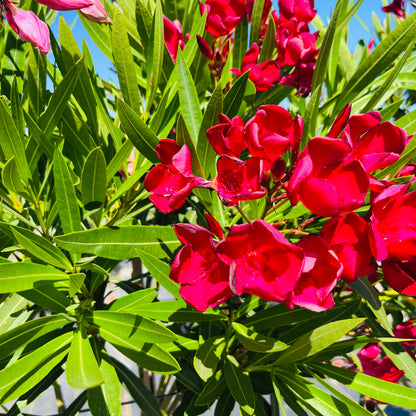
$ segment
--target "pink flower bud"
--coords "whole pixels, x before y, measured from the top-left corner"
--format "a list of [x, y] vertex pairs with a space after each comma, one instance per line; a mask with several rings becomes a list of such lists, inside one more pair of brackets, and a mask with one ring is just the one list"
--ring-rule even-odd
[[71, 10], [78, 9], [90, 6], [92, 4], [92, 0], [35, 0], [39, 3], [47, 6], [52, 9], [56, 10], [65, 11]]
[[80, 13], [87, 19], [100, 24], [104, 23], [108, 24], [112, 24], [112, 21], [105, 10], [103, 5], [100, 0], [92, 0], [92, 5], [79, 9]]
[[20, 40], [30, 42], [44, 54], [48, 53], [50, 46], [49, 29], [47, 25], [42, 21], [31, 11], [26, 11], [15, 7], [11, 4], [8, 4], [9, 11], [6, 12], [6, 17], [8, 22], [12, 28], [19, 36]]

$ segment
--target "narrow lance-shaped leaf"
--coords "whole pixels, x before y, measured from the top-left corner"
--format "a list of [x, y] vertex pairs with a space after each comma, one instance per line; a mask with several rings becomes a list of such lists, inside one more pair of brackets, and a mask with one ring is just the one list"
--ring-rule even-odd
[[84, 63], [83, 62], [83, 58], [80, 58], [78, 62], [70, 69], [55, 90], [50, 99], [47, 107], [38, 120], [38, 124], [47, 140], [52, 136], [53, 131], [60, 119], [74, 89], [77, 84], [77, 81]]
[[133, 308], [138, 305], [147, 305], [153, 301], [157, 295], [157, 289], [142, 289], [144, 290], [139, 290], [128, 295], [123, 296], [115, 300], [110, 306], [109, 310], [114, 311], [120, 312], [126, 310], [124, 309], [129, 309]]
[[237, 115], [240, 107], [243, 101], [249, 76], [249, 72], [247, 71], [239, 77], [232, 87], [225, 96], [223, 104], [223, 111], [227, 116], [231, 118]]
[[2, 170], [1, 175], [2, 181], [5, 187], [10, 191], [24, 196], [28, 199], [31, 199], [27, 192], [26, 193], [27, 185], [24, 181], [23, 183], [23, 178], [19, 170], [19, 166], [17, 161], [14, 156], [8, 160], [5, 164]]
[[227, 360], [224, 369], [225, 378], [229, 389], [234, 399], [238, 402], [242, 409], [250, 415], [254, 414], [256, 399], [252, 385], [248, 374], [244, 373], [236, 359], [233, 356], [227, 355]]
[[104, 382], [103, 376], [95, 357], [84, 326], [80, 326], [74, 334], [70, 349], [69, 348], [68, 358], [66, 364], [66, 378], [69, 385], [76, 389], [91, 388], [99, 385]]
[[195, 147], [197, 146], [198, 136], [202, 120], [202, 115], [199, 101], [195, 85], [188, 67], [184, 59], [182, 52], [179, 47], [177, 59], [178, 88], [181, 110], [183, 117]]
[[67, 353], [68, 345], [72, 338], [72, 333], [66, 333], [47, 343], [31, 353], [26, 355], [0, 371], [0, 404], [4, 404], [12, 400], [17, 398], [29, 390], [43, 379], [64, 357]]
[[154, 163], [158, 163], [159, 161], [155, 151], [157, 145], [159, 141], [158, 138], [151, 128], [143, 121], [129, 105], [119, 99], [117, 102], [117, 111], [120, 117], [121, 124], [122, 128], [126, 133], [133, 145], [149, 160]]
[[88, 402], [90, 411], [93, 416], [120, 416], [121, 412], [121, 385], [112, 361], [104, 349], [98, 350], [97, 352], [98, 347], [97, 343], [94, 343], [96, 353], [100, 358], [99, 366], [104, 379], [104, 383], [94, 388], [88, 389]]
[[120, 380], [124, 385], [131, 396], [142, 410], [148, 416], [163, 416], [158, 403], [151, 392], [147, 389], [143, 383], [143, 381], [134, 374], [124, 365], [118, 361], [114, 360], [115, 367], [119, 376]]
[[50, 281], [64, 281], [68, 279], [68, 275], [52, 267], [27, 262], [13, 263], [4, 263], [0, 264], [0, 293], [18, 292], [31, 289], [34, 286], [40, 286], [46, 284]]
[[320, 351], [337, 341], [349, 331], [364, 321], [366, 318], [354, 318], [331, 322], [305, 334], [299, 338], [276, 360], [275, 364], [287, 363], [299, 361]]
[[148, 73], [147, 78], [146, 101], [146, 108], [145, 113], [148, 114], [149, 112], [160, 81], [163, 65], [163, 60], [165, 47], [164, 42], [164, 33], [163, 12], [160, 0], [156, 0], [156, 7], [153, 19], [153, 29], [151, 33], [150, 43], [150, 47], [148, 47], [147, 62]]
[[361, 373], [354, 372], [345, 369], [339, 368], [330, 365], [326, 365], [315, 363], [309, 365], [314, 369], [339, 382], [362, 394], [372, 398], [378, 400], [394, 405], [411, 409], [416, 409], [416, 390], [390, 382]]
[[198, 157], [201, 163], [201, 167], [205, 178], [214, 177], [216, 172], [215, 166], [216, 154], [214, 150], [210, 144], [206, 134], [206, 131], [211, 127], [218, 124], [218, 116], [223, 110], [222, 85], [220, 81], [216, 87], [211, 96], [204, 114], [199, 132], [197, 147], [197, 151]]
[[206, 382], [215, 372], [220, 360], [220, 358], [225, 347], [225, 339], [222, 337], [211, 337], [204, 342], [199, 348], [194, 357], [194, 367], [199, 376]]
[[259, 41], [260, 33], [260, 29], [265, 2], [265, 0], [254, 0], [251, 19], [250, 40], [250, 45], [253, 45], [253, 43], [258, 43]]
[[141, 101], [137, 81], [135, 66], [130, 48], [130, 46], [126, 28], [125, 18], [119, 10], [115, 9], [113, 24], [113, 45], [114, 63], [116, 68], [122, 94], [125, 101], [131, 108], [138, 112], [141, 106]]
[[55, 238], [57, 245], [73, 253], [87, 253], [110, 259], [120, 260], [136, 257], [142, 251], [160, 258], [165, 258], [172, 254], [180, 244], [172, 227], [168, 226], [121, 226], [117, 228], [107, 228], [105, 227], [62, 235]]
[[56, 198], [58, 209], [63, 231], [67, 233], [81, 230], [81, 219], [76, 195], [70, 173], [60, 149], [56, 147], [54, 155], [53, 166]]
[[1, 96], [0, 101], [0, 145], [4, 154], [6, 161], [14, 157], [17, 169], [20, 174], [23, 181], [27, 183], [27, 182], [31, 177], [29, 166], [26, 158], [23, 140], [14, 122], [10, 111], [6, 102], [6, 98]]
[[410, 43], [414, 41], [416, 34], [416, 15], [414, 12], [404, 20], [396, 29], [383, 39], [381, 43], [376, 48], [362, 63], [358, 68], [345, 87], [339, 94], [336, 106], [333, 113], [338, 114], [342, 108], [356, 96], [373, 80], [377, 77], [407, 48]]
[[94, 209], [102, 205], [105, 200], [107, 187], [106, 168], [105, 156], [102, 150], [98, 147], [90, 152], [85, 161], [81, 176], [81, 190], [83, 202], [87, 209]]

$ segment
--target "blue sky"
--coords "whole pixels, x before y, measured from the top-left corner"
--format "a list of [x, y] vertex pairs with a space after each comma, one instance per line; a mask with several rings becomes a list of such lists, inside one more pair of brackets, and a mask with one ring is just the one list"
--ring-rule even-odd
[[[79, 45], [81, 46], [83, 37], [86, 39], [94, 60], [96, 70], [99, 75], [107, 80], [112, 80], [118, 85], [116, 76], [111, 70], [111, 63], [94, 44], [84, 29], [82, 24], [77, 17], [77, 12], [64, 12], [63, 15], [69, 25], [74, 23], [73, 32]], [[364, 0], [363, 4], [359, 10], [358, 15], [362, 21], [366, 23], [371, 30], [372, 24], [371, 16], [373, 10], [378, 16], [381, 21], [384, 17], [384, 13], [380, 10], [383, 4], [381, 0]], [[355, 17], [350, 21], [350, 36], [349, 43], [351, 50], [361, 37], [367, 44], [372, 37], [371, 33], [365, 30]], [[315, 8], [325, 23], [329, 19], [336, 4], [336, 0], [315, 0]], [[56, 19], [52, 29], [58, 38], [58, 23], [59, 19]], [[273, 3], [277, 9], [277, 0], [273, 0]]]

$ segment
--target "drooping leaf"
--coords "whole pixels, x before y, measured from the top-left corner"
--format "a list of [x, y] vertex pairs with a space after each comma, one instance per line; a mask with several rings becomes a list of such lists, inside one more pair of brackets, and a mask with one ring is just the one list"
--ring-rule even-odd
[[104, 382], [103, 375], [99, 367], [94, 354], [84, 326], [80, 326], [77, 331], [75, 331], [69, 351], [66, 366], [66, 378], [69, 385], [76, 389], [86, 389], [98, 386]]
[[162, 411], [161, 413], [160, 407], [156, 400], [149, 390], [144, 385], [142, 380], [132, 373], [125, 365], [115, 359], [114, 362], [116, 369], [121, 381], [124, 385], [131, 396], [146, 415], [151, 416], [162, 416]]
[[250, 415], [254, 414], [256, 402], [256, 397], [249, 377], [241, 368], [238, 362], [233, 356], [227, 355], [227, 360], [225, 363], [224, 372], [227, 385], [234, 399], [238, 402], [242, 409]]

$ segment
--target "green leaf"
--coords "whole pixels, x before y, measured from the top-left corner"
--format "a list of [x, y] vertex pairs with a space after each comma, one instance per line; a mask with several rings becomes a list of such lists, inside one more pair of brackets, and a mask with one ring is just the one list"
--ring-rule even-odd
[[231, 88], [226, 95], [224, 99], [223, 106], [223, 111], [228, 117], [232, 118], [237, 115], [244, 98], [245, 93], [247, 85], [249, 74], [248, 70], [239, 77]]
[[325, 365], [316, 363], [311, 363], [310, 366], [314, 369], [360, 393], [371, 398], [401, 407], [412, 409], [416, 409], [416, 391], [410, 388], [376, 378], [365, 374], [359, 373], [329, 365]]
[[157, 0], [154, 14], [149, 47], [147, 49], [147, 77], [146, 100], [146, 109], [145, 111], [148, 115], [160, 81], [163, 65], [163, 60], [165, 47], [164, 40], [164, 33], [163, 12], [160, 0]]
[[205, 178], [214, 177], [216, 173], [215, 160], [216, 162], [216, 153], [210, 144], [206, 134], [206, 131], [211, 127], [218, 124], [218, 116], [223, 110], [222, 87], [221, 82], [219, 82], [216, 87], [211, 96], [204, 114], [198, 136], [197, 151], [198, 157], [201, 163], [202, 170]]
[[24, 143], [22, 138], [14, 122], [5, 97], [0, 97], [0, 145], [6, 160], [8, 160], [15, 157], [16, 168], [17, 168], [23, 182], [27, 184], [27, 182], [31, 177], [29, 166], [26, 157]]
[[413, 46], [416, 41], [412, 41], [409, 45], [407, 49], [403, 55], [394, 67], [387, 79], [384, 82], [377, 90], [369, 95], [370, 99], [366, 104], [360, 111], [360, 113], [365, 113], [379, 107], [379, 105], [384, 104], [383, 96], [386, 93], [397, 77], [413, 51]]
[[88, 399], [89, 409], [92, 415], [93, 416], [120, 416], [121, 412], [121, 389], [118, 377], [112, 361], [104, 349], [99, 351], [100, 359], [99, 367], [104, 379], [104, 383], [94, 388], [88, 389]]
[[19, 132], [19, 136], [23, 138], [24, 132], [24, 127], [25, 129], [24, 121], [22, 105], [20, 93], [19, 94], [16, 78], [14, 76], [12, 84], [10, 102], [11, 100], [11, 105], [12, 117], [15, 122], [16, 127]]
[[117, 260], [122, 260], [136, 257], [143, 251], [159, 258], [163, 258], [169, 256], [180, 244], [172, 227], [168, 226], [121, 226], [117, 228], [109, 228], [105, 227], [67, 234], [55, 238], [57, 245], [73, 253], [88, 253], [107, 258]]
[[0, 228], [3, 232], [7, 229], [9, 229], [14, 237], [21, 246], [31, 254], [44, 262], [59, 268], [70, 270], [72, 268], [72, 264], [62, 252], [47, 239], [26, 229], [4, 223], [0, 223]]
[[66, 378], [69, 385], [76, 389], [80, 389], [96, 387], [104, 382], [103, 375], [99, 367], [90, 344], [85, 327], [81, 326], [75, 331], [69, 351], [66, 366]]
[[260, 50], [259, 63], [264, 62], [273, 59], [275, 48], [276, 50], [276, 24], [273, 18], [270, 18], [269, 21], [264, 38], [263, 44]]
[[11, 294], [8, 298], [4, 299], [0, 306], [0, 334], [2, 334], [8, 330], [12, 326], [16, 326], [17, 319], [21, 316], [23, 312], [26, 308], [28, 301], [24, 298], [18, 294]]
[[236, 319], [238, 319], [254, 309], [266, 303], [266, 301], [258, 297], [253, 295], [249, 295], [239, 307], [237, 311], [236, 312]]
[[394, 336], [386, 314], [384, 307], [380, 301], [378, 295], [378, 293], [368, 280], [367, 277], [359, 277], [356, 281], [351, 283], [351, 287], [365, 299], [372, 311], [386, 331], [392, 336]]
[[313, 377], [327, 390], [339, 399], [345, 404], [347, 405], [353, 415], [354, 414], [366, 416], [371, 416], [372, 414], [349, 397], [347, 395], [343, 394], [341, 390], [334, 387], [329, 383], [328, 383], [316, 374], [312, 373]]
[[232, 411], [235, 406], [235, 401], [233, 397], [229, 392], [227, 388], [221, 395], [216, 404], [214, 416], [230, 416]]
[[367, 411], [366, 413], [357, 411], [356, 407], [348, 406], [348, 403], [343, 402], [318, 388], [309, 381], [299, 376], [291, 374], [290, 377], [284, 373], [278, 373], [278, 375], [286, 384], [298, 398], [313, 414], [327, 416], [340, 416], [364, 414], [371, 414]]
[[337, 341], [349, 331], [364, 321], [366, 318], [353, 318], [332, 322], [317, 328], [305, 334], [296, 340], [287, 350], [282, 353], [276, 361], [275, 364], [288, 363], [300, 361], [324, 349]]
[[265, 0], [254, 0], [252, 11], [251, 21], [250, 34], [250, 45], [253, 45], [253, 43], [259, 43], [260, 31], [260, 27], [262, 22], [262, 18], [265, 2]]
[[233, 356], [227, 355], [227, 360], [225, 363], [224, 372], [227, 385], [232, 395], [244, 411], [251, 415], [254, 413], [256, 402], [256, 397], [249, 377], [241, 368], [238, 362]]
[[38, 125], [43, 132], [45, 137], [49, 140], [65, 109], [77, 83], [78, 78], [83, 67], [83, 58], [81, 58], [68, 72], [56, 88], [50, 99], [45, 111], [43, 112], [38, 121]]
[[14, 193], [20, 194], [29, 198], [26, 191], [27, 188], [27, 184], [23, 182], [23, 178], [20, 172], [19, 173], [19, 169], [18, 162], [14, 156], [7, 161], [2, 170], [2, 181], [5, 187], [10, 191]]
[[232, 58], [233, 60], [233, 68], [240, 68], [245, 54], [248, 49], [248, 28], [249, 30], [248, 16], [239, 23], [235, 31], [233, 50]]
[[64, 291], [59, 290], [56, 286], [60, 283], [52, 283], [48, 282], [47, 284], [44, 284], [39, 287], [35, 284], [33, 289], [22, 291], [19, 293], [24, 297], [32, 302], [37, 305], [50, 310], [56, 313], [65, 313], [68, 306], [70, 306], [70, 301], [67, 295], [68, 291], [67, 286]]
[[46, 138], [43, 132], [36, 122], [33, 120], [29, 114], [25, 112], [24, 114], [27, 127], [32, 137], [40, 148], [51, 161], [53, 158], [53, 150], [50, 145], [50, 142]]
[[134, 308], [138, 305], [149, 305], [154, 299], [157, 295], [157, 289], [142, 289], [144, 290], [139, 290], [128, 295], [123, 296], [115, 300], [110, 306], [109, 310], [114, 311], [120, 312], [126, 309]]
[[196, 371], [202, 380], [207, 381], [214, 374], [219, 363], [220, 359], [225, 347], [225, 339], [222, 337], [211, 337], [202, 344], [197, 351], [194, 357], [194, 367]]
[[130, 341], [156, 343], [170, 342], [176, 340], [176, 335], [171, 331], [162, 325], [143, 317], [129, 313], [108, 311], [95, 311], [85, 317], [96, 326], [100, 328], [100, 332], [103, 330], [112, 332], [113, 336], [117, 336]]
[[263, 335], [253, 331], [241, 324], [234, 322], [232, 325], [235, 330], [237, 338], [244, 347], [250, 351], [263, 352], [274, 352], [284, 350], [289, 346], [280, 341], [276, 341], [272, 338]]
[[166, 263], [161, 260], [155, 256], [144, 251], [140, 251], [137, 255], [141, 260], [146, 268], [157, 281], [161, 285], [170, 293], [178, 299], [180, 299], [179, 291], [180, 289], [180, 285], [169, 278], [169, 275], [171, 267]]
[[225, 379], [223, 375], [222, 371], [218, 371], [208, 380], [195, 402], [196, 406], [206, 405], [210, 405], [216, 400], [217, 400], [224, 390], [226, 386]]
[[113, 59], [113, 56], [111, 44], [111, 31], [108, 25], [100, 25], [86, 18], [78, 12], [78, 16], [84, 27], [95, 44], [112, 63]]
[[58, 148], [55, 148], [53, 163], [53, 168], [55, 184], [55, 189], [57, 205], [62, 226], [63, 232], [68, 233], [81, 230], [81, 221], [78, 203], [73, 185], [73, 183], [69, 169], [61, 152]]
[[26, 262], [22, 262], [18, 263], [0, 263], [0, 293], [18, 292], [30, 289], [33, 287], [39, 287], [46, 284], [50, 281], [63, 281], [68, 280], [68, 275], [58, 270], [48, 266]]
[[112, 42], [114, 58], [114, 62], [117, 72], [121, 91], [125, 102], [136, 111], [140, 111], [141, 103], [135, 67], [127, 33], [125, 17], [118, 9], [114, 9], [112, 32]]
[[171, 322], [175, 322], [175, 313], [186, 307], [186, 303], [181, 300], [176, 301], [166, 301], [143, 304], [137, 304], [134, 306], [122, 309], [123, 311], [144, 317], [153, 319], [161, 321]]
[[126, 133], [129, 139], [138, 150], [142, 154], [149, 160], [154, 163], [159, 163], [159, 160], [155, 152], [156, 147], [159, 141], [158, 138], [151, 128], [146, 125], [146, 124], [129, 105], [119, 99], [117, 102], [117, 111], [119, 115], [122, 128]]
[[188, 67], [184, 59], [182, 51], [178, 48], [177, 63], [178, 88], [181, 111], [185, 122], [195, 147], [197, 146], [199, 131], [202, 121], [202, 115], [198, 96], [195, 85]]
[[69, 293], [70, 297], [73, 297], [79, 290], [82, 286], [86, 277], [87, 276], [83, 273], [74, 273], [69, 275]]
[[114, 363], [118, 374], [123, 384], [131, 396], [143, 412], [148, 416], [162, 416], [159, 404], [149, 390], [145, 386], [142, 380], [135, 375], [124, 365], [121, 362], [114, 360]]
[[0, 371], [0, 404], [4, 404], [12, 400], [17, 398], [29, 390], [43, 379], [64, 357], [67, 354], [68, 346], [72, 338], [72, 333], [66, 333], [50, 341], [41, 347], [19, 359]]
[[93, 209], [97, 208], [103, 204], [105, 200], [107, 188], [106, 165], [105, 157], [103, 151], [98, 146], [88, 154], [84, 164], [81, 176], [81, 192], [84, 205], [89, 209]]
[[370, 82], [380, 75], [408, 46], [414, 39], [416, 35], [416, 14], [411, 14], [386, 37], [369, 56], [363, 61], [342, 91], [339, 94], [336, 106], [333, 112], [337, 115], [345, 105], [350, 102], [367, 87]]
[[33, 341], [54, 330], [59, 328], [68, 323], [68, 320], [64, 317], [60, 315], [52, 315], [43, 317], [26, 322], [11, 329], [5, 332], [0, 335], [0, 355], [2, 359], [6, 358], [18, 349], [32, 341]]

